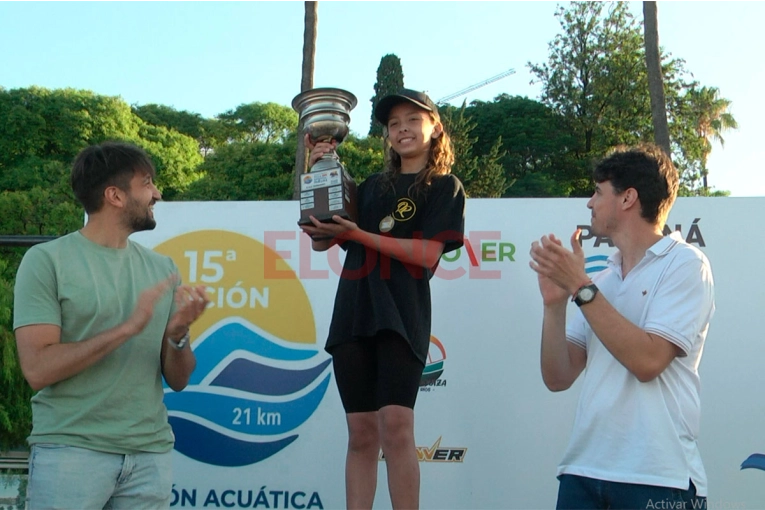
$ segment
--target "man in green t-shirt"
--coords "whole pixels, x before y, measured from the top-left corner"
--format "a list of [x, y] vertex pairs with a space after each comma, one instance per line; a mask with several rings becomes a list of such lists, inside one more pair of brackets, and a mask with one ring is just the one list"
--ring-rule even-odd
[[189, 327], [210, 303], [203, 287], [180, 286], [174, 261], [127, 239], [132, 233], [155, 228], [153, 205], [162, 198], [153, 181], [156, 170], [146, 152], [132, 145], [110, 142], [84, 149], [75, 159], [71, 179], [73, 191], [88, 215], [87, 224], [78, 231], [30, 249], [23, 258], [15, 280], [14, 327], [22, 372], [37, 394], [32, 399], [33, 420], [28, 487], [29, 509], [48, 508], [169, 508], [172, 487], [171, 454], [174, 440], [163, 401], [162, 376], [172, 390], [182, 391], [197, 363], [189, 344]]

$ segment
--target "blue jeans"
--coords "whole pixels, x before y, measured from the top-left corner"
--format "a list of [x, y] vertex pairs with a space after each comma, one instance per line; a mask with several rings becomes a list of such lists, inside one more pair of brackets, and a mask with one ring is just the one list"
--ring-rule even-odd
[[30, 455], [27, 500], [29, 510], [49, 510], [156, 509], [169, 508], [172, 488], [172, 452], [158, 454], [144, 453], [126, 455], [105, 453], [87, 449], [57, 444], [33, 444]]
[[668, 509], [679, 510], [707, 510], [706, 497], [697, 497], [695, 485], [689, 479], [689, 486], [687, 490], [665, 487], [614, 482], [607, 481], [573, 475], [562, 475], [558, 477], [560, 483], [557, 504], [557, 510], [605, 509], [624, 510]]

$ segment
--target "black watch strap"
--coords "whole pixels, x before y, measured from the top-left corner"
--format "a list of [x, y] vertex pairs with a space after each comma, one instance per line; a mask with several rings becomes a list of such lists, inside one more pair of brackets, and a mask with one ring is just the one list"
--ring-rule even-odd
[[591, 284], [584, 285], [578, 289], [574, 296], [573, 301], [580, 307], [585, 304], [589, 303], [593, 301], [599, 290], [597, 286], [593, 283], [589, 283]]

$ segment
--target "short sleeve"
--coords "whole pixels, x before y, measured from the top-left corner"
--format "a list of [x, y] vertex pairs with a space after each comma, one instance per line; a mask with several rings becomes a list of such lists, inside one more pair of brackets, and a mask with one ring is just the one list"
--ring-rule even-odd
[[14, 330], [21, 327], [36, 324], [52, 324], [60, 327], [62, 325], [60, 305], [57, 292], [57, 280], [54, 265], [48, 253], [36, 247], [31, 247], [24, 256], [17, 272], [14, 290]]
[[[357, 203], [356, 205], [358, 214], [357, 223], [362, 229], [363, 222], [362, 215], [366, 209], [369, 198], [369, 195], [377, 189], [377, 180], [379, 177], [379, 173], [377, 174], [372, 174], [362, 181], [357, 187]], [[347, 252], [353, 241], [342, 240], [338, 240], [335, 244], [344, 251]]]
[[714, 312], [714, 299], [713, 280], [710, 266], [703, 255], [683, 262], [675, 268], [669, 268], [652, 297], [647, 308], [643, 328], [646, 332], [656, 334], [668, 340], [682, 349], [685, 355], [691, 352], [697, 339], [704, 338], [702, 334], [707, 327]]
[[581, 348], [587, 350], [587, 335], [586, 331], [588, 324], [583, 314], [579, 308], [576, 308], [566, 324], [566, 336], [568, 341]]
[[172, 258], [167, 257], [170, 271], [170, 274], [174, 274], [177, 278], [174, 284], [173, 291], [173, 297], [171, 303], [170, 312], [168, 318], [168, 320], [174, 315], [177, 310], [177, 304], [175, 296], [178, 290], [183, 284], [182, 276], [177, 266]]
[[428, 197], [427, 207], [423, 221], [423, 239], [439, 241], [444, 243], [443, 253], [447, 253], [463, 246], [464, 240], [465, 203], [466, 199], [464, 188], [459, 179], [452, 175], [446, 175], [435, 181]]

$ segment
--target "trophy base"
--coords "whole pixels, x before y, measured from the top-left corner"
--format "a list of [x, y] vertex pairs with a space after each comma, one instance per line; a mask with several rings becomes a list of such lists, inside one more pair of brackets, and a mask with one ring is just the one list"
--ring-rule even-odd
[[311, 225], [310, 215], [314, 217], [319, 221], [325, 223], [333, 222], [332, 217], [336, 215], [356, 223], [357, 217], [356, 196], [357, 188], [354, 180], [339, 162], [334, 168], [306, 173], [301, 178], [300, 208], [302, 213], [297, 225]]

